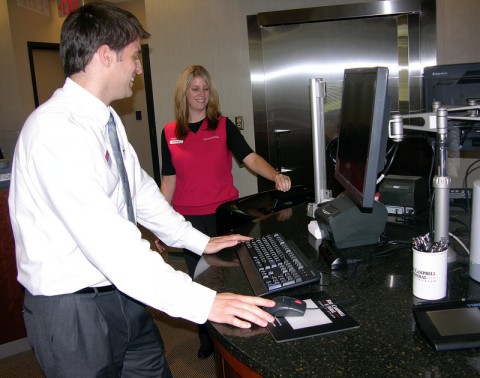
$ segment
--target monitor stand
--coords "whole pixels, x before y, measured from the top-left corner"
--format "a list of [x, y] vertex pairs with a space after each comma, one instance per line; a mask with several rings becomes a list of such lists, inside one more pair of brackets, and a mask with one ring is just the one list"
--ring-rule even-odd
[[315, 218], [319, 225], [322, 235], [326, 235], [325, 239], [330, 240], [335, 245], [336, 249], [348, 248], [378, 243], [380, 235], [384, 232], [388, 217], [386, 206], [379, 202], [375, 202], [371, 211], [364, 211], [359, 208], [346, 193], [342, 193], [333, 200], [319, 205], [315, 213]]

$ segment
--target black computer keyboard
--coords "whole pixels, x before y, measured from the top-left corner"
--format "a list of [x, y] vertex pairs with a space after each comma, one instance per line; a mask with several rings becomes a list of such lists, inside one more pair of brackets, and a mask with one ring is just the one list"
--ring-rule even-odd
[[320, 273], [313, 268], [312, 264], [308, 261], [304, 255], [292, 241], [287, 242], [280, 233], [276, 233], [263, 236], [259, 238], [237, 245], [235, 249], [243, 269], [256, 296], [262, 296], [291, 288], [313, 283], [318, 282], [320, 278]]

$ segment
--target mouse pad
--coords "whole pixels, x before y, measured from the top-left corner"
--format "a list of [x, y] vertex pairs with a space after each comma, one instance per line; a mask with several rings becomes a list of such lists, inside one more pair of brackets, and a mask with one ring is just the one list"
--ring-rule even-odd
[[354, 319], [338, 306], [334, 302], [324, 290], [319, 292], [295, 296], [297, 298], [306, 302], [307, 306], [305, 314], [299, 317], [292, 317], [276, 318], [274, 322], [268, 325], [267, 328], [276, 342], [282, 342], [317, 336], [332, 333], [358, 328], [359, 324]]

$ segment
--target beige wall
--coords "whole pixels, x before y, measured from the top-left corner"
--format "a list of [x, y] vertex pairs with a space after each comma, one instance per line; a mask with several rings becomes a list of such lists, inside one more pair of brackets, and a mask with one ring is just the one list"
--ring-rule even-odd
[[[119, 5], [134, 12], [151, 34], [150, 47], [157, 131], [159, 137], [164, 124], [173, 118], [173, 97], [174, 85], [181, 69], [190, 64], [196, 63], [204, 65], [208, 68], [220, 93], [222, 112], [232, 118], [237, 115], [244, 116], [245, 127], [244, 134], [250, 145], [254, 147], [253, 115], [249, 71], [249, 61], [246, 19], [247, 15], [268, 11], [366, 1], [330, 0], [298, 0], [294, 2], [287, 0], [132, 0], [118, 3]], [[58, 42], [60, 26], [63, 20], [56, 17], [55, 8], [56, 0], [50, 0], [53, 16], [49, 17], [18, 7], [16, 0], [0, 1], [0, 46], [5, 57], [0, 62], [0, 71], [2, 87], [0, 94], [0, 143], [8, 155], [12, 153], [14, 140], [25, 119], [34, 107], [26, 44], [28, 40], [43, 42]], [[476, 18], [480, 10], [480, 0], [437, 0], [437, 46], [439, 63], [480, 62], [480, 50], [476, 46], [480, 26]], [[244, 169], [234, 166], [235, 182], [242, 196], [256, 192], [256, 178]]]
[[[17, 67], [14, 49], [14, 41], [12, 37], [13, 27], [10, 22], [8, 4], [6, 1], [0, 1], [0, 47], [3, 54], [3, 59], [0, 59], [0, 81], [1, 85], [0, 96], [0, 146], [7, 157], [13, 154], [13, 148], [20, 128], [23, 122], [24, 118], [22, 107], [23, 102], [20, 95], [20, 89], [19, 72], [22, 70]], [[28, 57], [23, 58], [28, 62]], [[33, 102], [33, 93], [32, 95], [32, 104]], [[25, 44], [25, 52], [26, 50], [26, 42]]]
[[21, 116], [22, 122], [34, 108], [34, 103], [28, 56], [27, 41], [59, 43], [59, 33], [63, 20], [56, 15], [56, 1], [50, 1], [50, 16], [46, 15], [18, 6], [16, 0], [7, 0], [11, 29], [11, 34], [15, 59], [17, 85], [20, 95]]

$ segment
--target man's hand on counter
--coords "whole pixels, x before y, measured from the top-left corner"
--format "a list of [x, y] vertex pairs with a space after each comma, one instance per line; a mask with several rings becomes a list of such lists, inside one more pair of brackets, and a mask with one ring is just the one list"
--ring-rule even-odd
[[259, 306], [273, 307], [275, 303], [271, 300], [259, 297], [247, 296], [229, 293], [217, 293], [209, 315], [208, 320], [215, 322], [230, 324], [239, 328], [250, 328], [252, 323], [262, 327], [266, 327], [268, 323], [273, 323], [274, 317], [261, 309]]
[[233, 247], [239, 243], [247, 241], [252, 239], [251, 237], [245, 236], [238, 234], [228, 234], [230, 235], [219, 236], [210, 238], [210, 239], [206, 247], [205, 246], [204, 254], [210, 254], [215, 253], [225, 248]]

